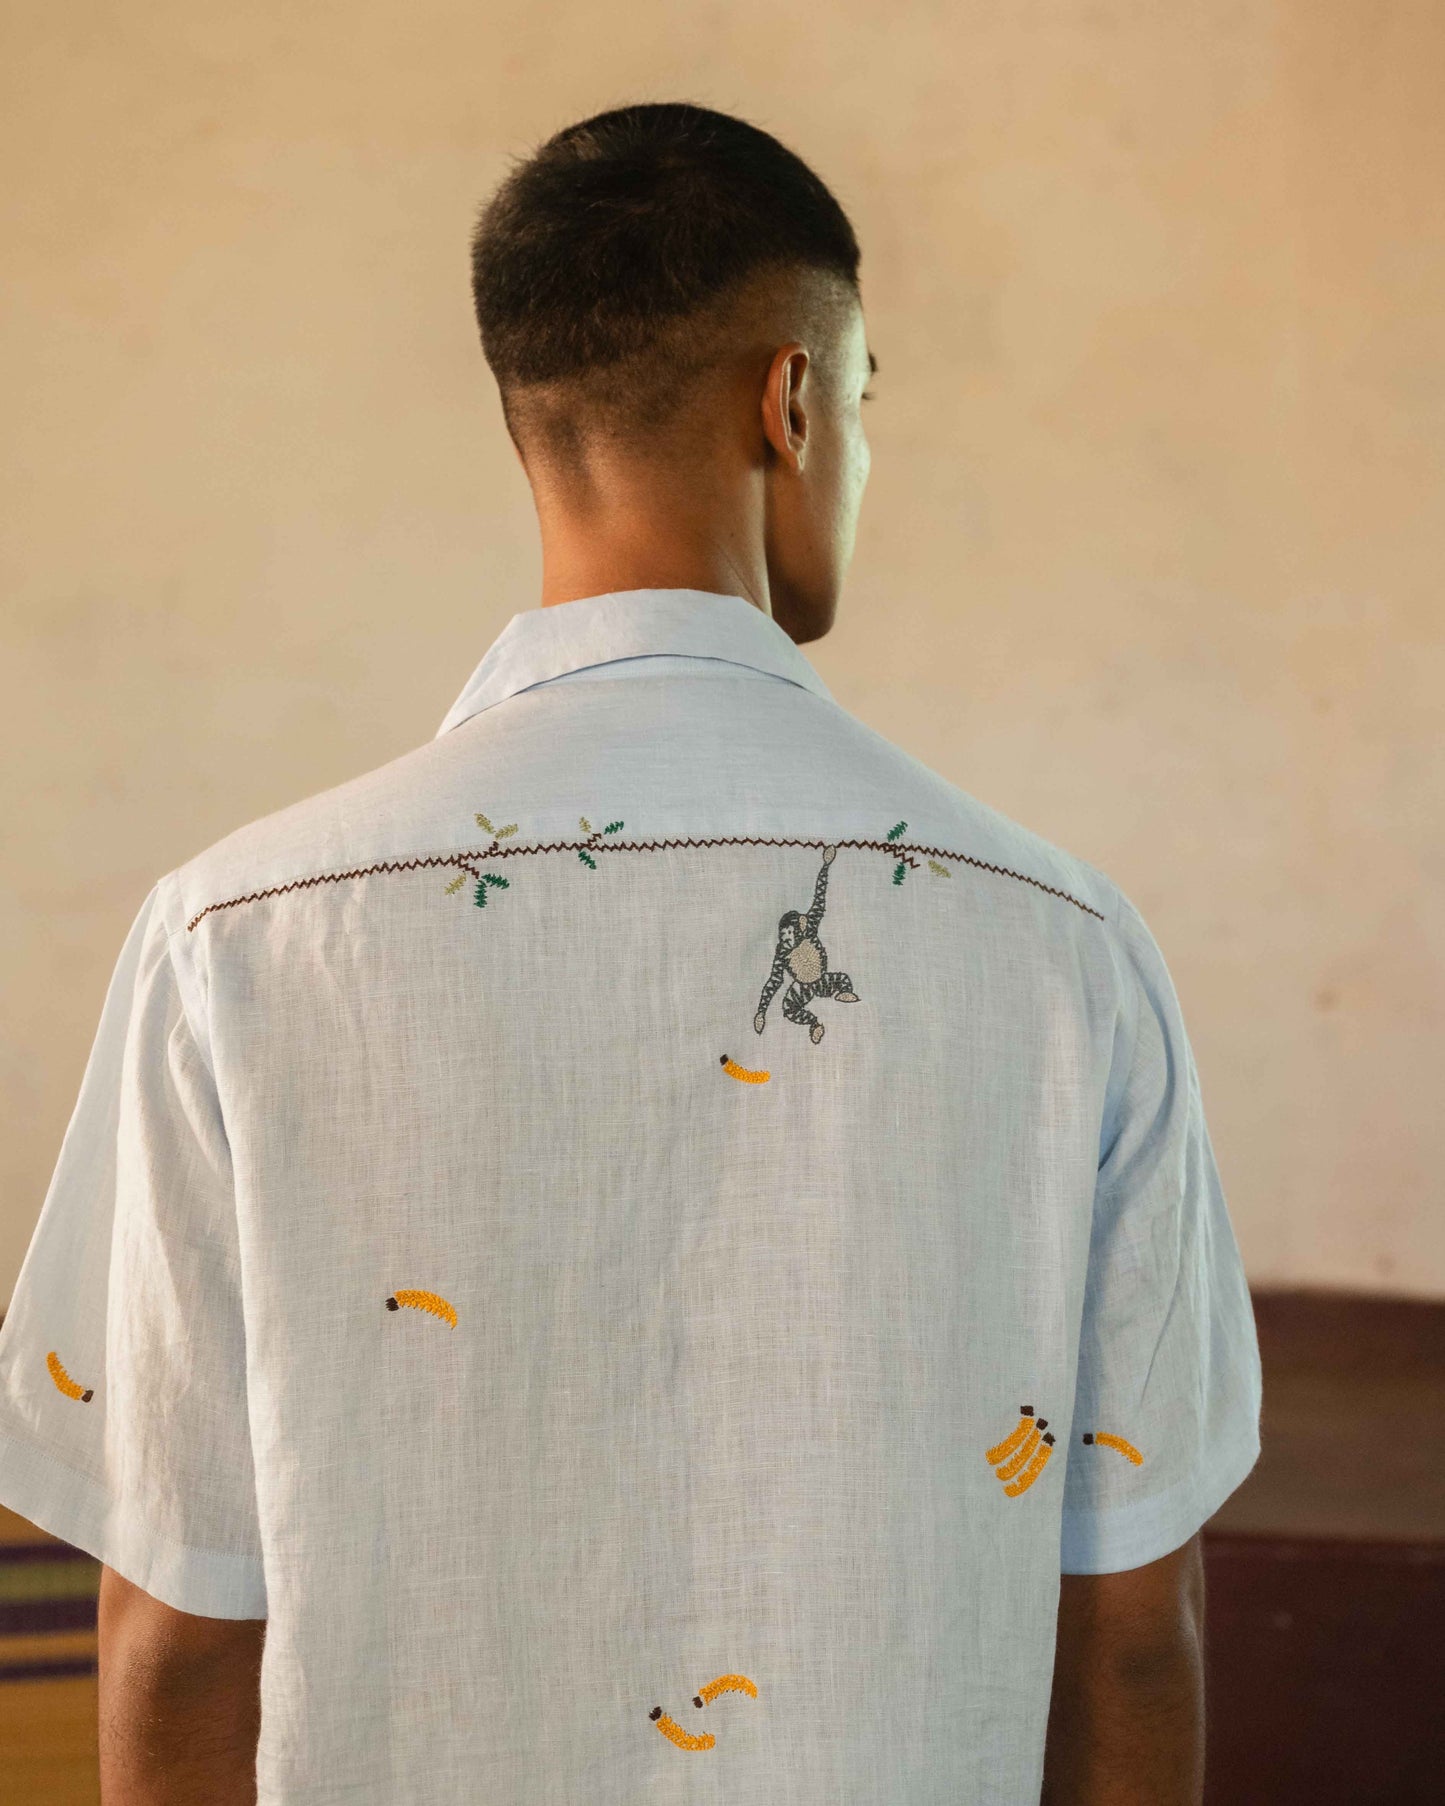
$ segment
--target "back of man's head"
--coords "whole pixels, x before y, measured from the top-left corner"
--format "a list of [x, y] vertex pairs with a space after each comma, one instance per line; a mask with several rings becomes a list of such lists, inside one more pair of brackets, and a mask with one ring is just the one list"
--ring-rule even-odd
[[674, 421], [701, 377], [735, 351], [749, 299], [773, 284], [813, 275], [824, 292], [856, 299], [860, 253], [852, 227], [836, 199], [805, 163], [769, 134], [739, 119], [694, 104], [639, 104], [604, 113], [561, 131], [513, 171], [479, 215], [472, 241], [473, 295], [485, 355], [498, 383], [507, 424], [519, 447], [566, 459], [585, 441], [638, 442]]

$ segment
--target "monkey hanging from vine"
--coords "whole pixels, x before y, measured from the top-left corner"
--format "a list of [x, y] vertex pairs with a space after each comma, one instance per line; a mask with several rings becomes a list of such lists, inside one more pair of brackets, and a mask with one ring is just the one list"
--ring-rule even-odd
[[825, 1025], [806, 1007], [817, 996], [847, 1003], [859, 1001], [847, 972], [829, 971], [826, 951], [817, 933], [824, 913], [829, 869], [838, 851], [834, 845], [823, 849], [823, 862], [817, 878], [812, 904], [806, 914], [790, 909], [779, 920], [777, 945], [770, 974], [763, 988], [753, 1026], [759, 1035], [763, 1031], [768, 1005], [786, 978], [791, 980], [782, 1000], [782, 1011], [786, 1019], [808, 1027], [814, 1045], [822, 1040]]

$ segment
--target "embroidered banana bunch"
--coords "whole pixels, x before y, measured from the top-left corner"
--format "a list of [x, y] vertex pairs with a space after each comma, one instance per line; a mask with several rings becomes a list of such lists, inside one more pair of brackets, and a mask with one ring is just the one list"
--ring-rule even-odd
[[1055, 1438], [1045, 1433], [1048, 1419], [1035, 1419], [1033, 1405], [1024, 1405], [1017, 1425], [1007, 1438], [986, 1452], [986, 1459], [993, 1467], [1007, 1497], [1017, 1497], [1029, 1489], [1042, 1472], [1051, 1456]]

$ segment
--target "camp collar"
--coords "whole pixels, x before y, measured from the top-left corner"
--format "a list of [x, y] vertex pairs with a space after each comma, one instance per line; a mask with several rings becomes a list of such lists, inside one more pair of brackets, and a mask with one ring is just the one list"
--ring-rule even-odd
[[832, 696], [803, 653], [771, 617], [742, 597], [685, 589], [652, 589], [606, 594], [515, 613], [490, 647], [438, 729], [437, 738], [486, 709], [527, 688], [587, 667], [649, 655], [678, 655], [742, 665], [779, 677], [829, 701]]

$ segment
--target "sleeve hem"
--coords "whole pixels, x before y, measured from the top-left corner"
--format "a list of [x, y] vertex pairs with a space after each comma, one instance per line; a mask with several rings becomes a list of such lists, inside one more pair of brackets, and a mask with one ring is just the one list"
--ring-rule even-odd
[[1207, 1522], [1250, 1473], [1261, 1451], [1257, 1422], [1209, 1465], [1158, 1496], [1103, 1512], [1063, 1510], [1060, 1565], [1062, 1574], [1099, 1574], [1129, 1570], [1153, 1562], [1181, 1547]]
[[0, 1427], [0, 1501], [54, 1537], [88, 1553], [160, 1601], [188, 1614], [227, 1619], [263, 1619], [268, 1615], [263, 1564], [250, 1556], [194, 1548], [158, 1536], [106, 1494], [90, 1478]]

